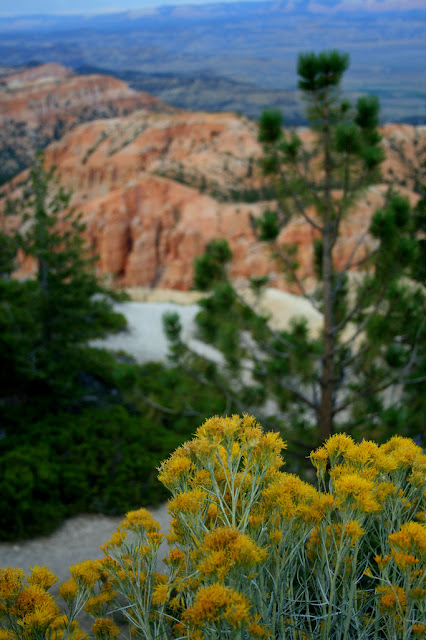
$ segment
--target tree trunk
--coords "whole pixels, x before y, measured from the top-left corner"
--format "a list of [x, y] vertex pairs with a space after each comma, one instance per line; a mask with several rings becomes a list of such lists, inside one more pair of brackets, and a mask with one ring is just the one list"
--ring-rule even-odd
[[321, 390], [321, 396], [318, 420], [318, 431], [322, 439], [328, 438], [333, 432], [334, 379], [334, 350], [335, 344], [333, 313], [333, 264], [332, 253], [333, 249], [332, 234], [332, 200], [331, 187], [332, 167], [328, 93], [324, 100], [324, 168], [325, 172], [323, 238], [322, 268], [323, 286], [323, 301], [324, 305], [323, 312], [324, 322], [323, 326], [324, 336], [324, 348], [322, 357], [320, 382]]

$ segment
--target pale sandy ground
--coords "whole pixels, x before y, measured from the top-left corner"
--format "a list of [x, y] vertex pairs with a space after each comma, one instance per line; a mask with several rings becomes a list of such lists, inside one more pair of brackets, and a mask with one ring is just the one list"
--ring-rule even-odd
[[[196, 339], [196, 330], [195, 317], [199, 310], [196, 301], [201, 297], [199, 293], [164, 290], [152, 290], [141, 288], [128, 289], [133, 301], [116, 304], [116, 309], [126, 316], [128, 323], [127, 331], [112, 335], [103, 340], [93, 341], [94, 345], [104, 346], [113, 350], [121, 350], [130, 354], [140, 363], [152, 360], [167, 361], [168, 345], [167, 340], [163, 332], [162, 315], [168, 312], [178, 312], [182, 325], [182, 339], [198, 352], [220, 362], [220, 354], [214, 349]], [[321, 328], [322, 316], [307, 300], [298, 296], [271, 288], [266, 290], [257, 304], [250, 290], [242, 288], [239, 293], [252, 305], [271, 315], [270, 325], [275, 329], [286, 329], [293, 317], [306, 317], [313, 335], [318, 335]]]
[[[65, 521], [55, 532], [48, 536], [35, 538], [24, 542], [0, 543], [0, 567], [12, 566], [21, 568], [27, 572], [35, 565], [44, 566], [49, 566], [61, 582], [70, 578], [69, 566], [90, 559], [101, 559], [105, 554], [98, 548], [107, 541], [115, 531], [123, 518], [98, 515], [81, 515]], [[169, 516], [165, 506], [149, 509], [156, 520], [160, 523], [162, 531], [166, 533], [168, 529]], [[162, 571], [163, 567], [161, 560], [167, 552], [165, 541], [160, 548], [158, 570]]]
[[[151, 360], [165, 361], [167, 357], [167, 342], [162, 331], [162, 314], [167, 311], [177, 311], [180, 315], [183, 327], [183, 336], [193, 347], [214, 358], [218, 358], [218, 353], [195, 339], [195, 326], [194, 319], [198, 309], [196, 302], [200, 295], [198, 293], [139, 289], [130, 291], [133, 301], [120, 304], [118, 308], [126, 315], [129, 325], [128, 332], [107, 338], [102, 344], [112, 349], [121, 349], [131, 354], [140, 362]], [[94, 559], [102, 557], [103, 553], [98, 547], [108, 540], [117, 527], [122, 518], [113, 518], [99, 515], [82, 515], [66, 521], [52, 535], [23, 542], [0, 543], [0, 567], [11, 566], [21, 567], [26, 571], [36, 564], [50, 566], [61, 582], [69, 577], [69, 566], [89, 558]], [[319, 332], [321, 316], [305, 299], [272, 289], [267, 289], [260, 305], [272, 314], [271, 322], [275, 329], [285, 328], [294, 315], [307, 317], [313, 333]], [[163, 531], [167, 531], [168, 515], [165, 506], [152, 510], [155, 518], [160, 521]], [[243, 295], [250, 297], [249, 293], [243, 291]]]

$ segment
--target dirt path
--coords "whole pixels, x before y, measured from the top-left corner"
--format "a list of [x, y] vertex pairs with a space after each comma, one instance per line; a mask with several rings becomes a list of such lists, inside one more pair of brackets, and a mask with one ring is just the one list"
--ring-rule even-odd
[[[0, 543], [0, 567], [12, 566], [21, 568], [28, 572], [33, 565], [49, 566], [61, 582], [69, 578], [69, 566], [87, 559], [97, 559], [103, 557], [103, 553], [98, 547], [109, 539], [123, 518], [119, 517], [108, 517], [100, 515], [82, 515], [77, 517], [67, 520], [51, 535], [37, 538], [22, 542]], [[154, 518], [160, 522], [163, 533], [167, 532], [169, 516], [164, 505], [162, 507], [150, 510]], [[166, 550], [164, 543], [159, 556], [164, 557]], [[162, 562], [158, 567], [160, 571]]]

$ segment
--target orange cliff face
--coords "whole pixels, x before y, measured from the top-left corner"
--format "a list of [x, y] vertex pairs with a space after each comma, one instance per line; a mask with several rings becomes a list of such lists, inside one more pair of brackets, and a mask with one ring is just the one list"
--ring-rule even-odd
[[108, 115], [108, 110], [115, 115], [123, 115], [137, 109], [146, 108], [150, 110], [174, 110], [160, 100], [147, 93], [133, 90], [124, 82], [108, 75], [75, 75], [73, 70], [56, 63], [50, 63], [6, 76], [0, 77], [0, 126], [11, 120], [35, 126], [50, 121], [54, 123], [58, 118], [63, 118], [74, 124], [85, 117], [85, 112], [93, 110], [101, 117]]
[[[285, 280], [267, 245], [257, 240], [253, 222], [271, 202], [244, 203], [244, 190], [259, 189], [262, 182], [255, 164], [262, 152], [257, 140], [256, 125], [247, 119], [228, 113], [216, 114], [180, 112], [168, 113], [139, 111], [125, 117], [99, 120], [81, 125], [47, 148], [46, 163], [57, 165], [63, 186], [73, 191], [72, 204], [83, 214], [89, 246], [99, 255], [98, 270], [113, 277], [118, 286], [146, 286], [186, 290], [192, 286], [194, 258], [202, 253], [210, 240], [217, 237], [227, 237], [234, 256], [230, 271], [231, 278], [245, 280], [252, 276], [270, 275], [270, 285], [296, 292]], [[343, 223], [341, 239], [336, 247], [336, 267], [342, 269], [367, 228], [373, 211], [382, 204], [387, 185], [372, 186]], [[421, 128], [393, 125], [383, 130], [389, 155], [383, 173], [396, 172], [405, 183], [404, 190], [412, 197], [409, 172], [392, 148], [391, 140], [395, 138], [412, 153], [416, 134], [425, 142], [425, 131]], [[297, 242], [299, 250], [300, 275], [309, 290], [313, 282], [312, 229], [301, 219], [295, 218], [280, 235], [280, 242]], [[371, 242], [366, 238], [356, 251], [360, 258]], [[12, 192], [22, 179], [21, 175], [4, 190]]]
[[148, 93], [133, 90], [125, 83], [113, 77], [104, 75], [75, 75], [72, 69], [52, 62], [20, 72], [0, 77], [0, 158], [2, 162], [0, 169], [0, 183], [14, 175], [32, 162], [36, 149], [45, 147], [48, 143], [63, 136], [67, 132], [80, 123], [96, 119], [126, 115], [140, 109], [152, 111], [172, 112], [176, 110]]

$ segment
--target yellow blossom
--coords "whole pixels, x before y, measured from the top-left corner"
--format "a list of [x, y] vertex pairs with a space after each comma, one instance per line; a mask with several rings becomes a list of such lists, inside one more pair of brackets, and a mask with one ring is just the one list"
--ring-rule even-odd
[[[212, 442], [205, 437], [198, 434], [198, 436], [185, 444], [177, 451], [181, 451], [181, 455], [185, 456], [193, 462], [196, 463], [202, 462], [203, 463], [209, 464], [213, 458], [217, 449], [217, 443]], [[205, 478], [211, 475], [207, 472]], [[198, 471], [207, 471], [205, 470], [197, 470]], [[192, 466], [190, 470], [194, 470]]]
[[270, 637], [270, 633], [267, 628], [263, 625], [259, 623], [260, 616], [259, 615], [249, 620], [248, 629], [250, 636], [259, 640], [263, 640], [266, 638]]
[[386, 454], [390, 453], [396, 461], [399, 468], [407, 468], [413, 465], [419, 458], [422, 452], [420, 447], [414, 443], [412, 439], [399, 436], [394, 436], [386, 443], [380, 446], [380, 451]]
[[286, 444], [279, 435], [278, 433], [272, 431], [268, 431], [262, 435], [261, 439], [254, 449], [255, 455], [264, 458], [267, 456], [274, 455], [282, 464], [282, 460], [280, 456], [281, 451], [287, 448]]
[[277, 545], [283, 540], [283, 536], [282, 531], [278, 530], [275, 530], [271, 532], [270, 535], [271, 542]]
[[197, 593], [193, 605], [186, 610], [183, 615], [183, 620], [188, 624], [190, 628], [202, 628], [206, 623], [211, 624], [225, 619], [234, 629], [239, 628], [248, 621], [250, 605], [246, 597], [231, 588], [218, 583], [214, 583], [206, 587], [201, 587]]
[[388, 565], [391, 559], [390, 555], [385, 555], [383, 558], [381, 555], [377, 555], [373, 558], [378, 565], [380, 570], [384, 570]]
[[258, 546], [249, 536], [229, 527], [220, 527], [205, 535], [203, 543], [203, 552], [207, 553], [224, 551], [228, 562], [234, 564], [242, 564], [246, 566], [253, 566], [262, 561], [266, 558], [266, 550]]
[[280, 472], [274, 473], [274, 479], [262, 492], [262, 497], [265, 505], [270, 509], [278, 508], [283, 517], [287, 519], [291, 519], [303, 512], [302, 506], [311, 504], [319, 495], [315, 488], [311, 484], [302, 481], [297, 475]]
[[344, 534], [350, 537], [353, 544], [362, 536], [365, 534], [365, 530], [361, 526], [357, 520], [354, 520], [347, 523], [344, 529]]
[[127, 537], [127, 532], [123, 531], [117, 530], [112, 536], [109, 541], [104, 544], [99, 548], [106, 553], [112, 549], [120, 546], [124, 542]]
[[97, 618], [93, 625], [92, 630], [94, 637], [98, 640], [110, 639], [115, 640], [118, 636], [120, 632], [118, 626], [114, 623], [112, 619], [108, 618]]
[[422, 488], [426, 483], [426, 474], [425, 469], [414, 469], [407, 479], [409, 483], [413, 486], [417, 488]]
[[199, 487], [212, 488], [212, 481], [210, 473], [206, 469], [202, 468], [195, 471], [189, 480], [191, 486], [193, 487], [197, 486]]
[[152, 603], [156, 606], [160, 606], [166, 603], [168, 599], [169, 595], [169, 591], [170, 589], [168, 584], [159, 584], [154, 588], [152, 595]]
[[346, 461], [361, 467], [368, 465], [374, 464], [379, 454], [379, 446], [374, 442], [363, 439], [361, 443], [349, 448], [344, 455]]
[[174, 548], [172, 548], [169, 553], [169, 554], [164, 560], [165, 563], [174, 566], [182, 565], [184, 563], [185, 557], [183, 553], [178, 549]]
[[102, 613], [104, 608], [111, 600], [111, 595], [105, 592], [91, 597], [87, 600], [86, 606], [85, 604], [84, 610], [89, 613], [93, 616], [100, 616]]
[[156, 531], [152, 531], [154, 532], [147, 533], [147, 537], [148, 543], [156, 547], [160, 545], [163, 537], [163, 535]]
[[253, 530], [255, 530], [262, 526], [264, 522], [264, 516], [259, 514], [253, 514], [249, 516], [249, 520], [250, 528]]
[[31, 570], [31, 574], [28, 580], [29, 584], [37, 584], [46, 590], [56, 583], [58, 579], [54, 573], [47, 567], [34, 566], [29, 570]]
[[334, 483], [335, 495], [343, 502], [348, 499], [353, 499], [360, 510], [367, 513], [381, 510], [381, 505], [373, 498], [374, 482], [362, 477], [356, 473], [348, 473], [337, 478]]
[[314, 495], [312, 500], [306, 504], [299, 504], [295, 512], [304, 522], [312, 524], [318, 524], [323, 520], [325, 516], [335, 505], [335, 500], [332, 494], [324, 493], [326, 494], [318, 494]]
[[70, 567], [70, 571], [71, 575], [78, 584], [82, 584], [84, 586], [92, 588], [97, 580], [99, 579], [101, 574], [100, 570], [100, 566], [98, 561], [87, 560], [75, 565]]
[[420, 561], [414, 556], [410, 554], [404, 553], [398, 553], [392, 550], [392, 558], [394, 559], [395, 563], [399, 568], [403, 570], [408, 568], [410, 569]]
[[78, 596], [79, 587], [77, 583], [74, 579], [70, 579], [59, 586], [59, 595], [68, 603], [74, 600]]
[[207, 494], [202, 488], [198, 487], [187, 492], [180, 493], [170, 500], [167, 505], [171, 514], [175, 516], [178, 514], [197, 513], [202, 511], [205, 505]]
[[411, 521], [404, 524], [399, 531], [389, 535], [388, 540], [392, 548], [396, 548], [407, 552], [411, 551], [422, 558], [426, 558], [426, 525]]
[[426, 629], [425, 625], [421, 624], [414, 624], [412, 628], [413, 633], [417, 638], [421, 639], [426, 637]]
[[391, 453], [386, 453], [380, 449], [377, 457], [375, 463], [378, 470], [387, 473], [391, 473], [398, 468], [398, 462], [391, 451]]
[[262, 430], [257, 426], [246, 426], [243, 432], [240, 437], [242, 442], [248, 449], [252, 449], [258, 445], [262, 436]]
[[8, 567], [6, 568], [0, 568], [0, 598], [7, 600], [14, 597], [22, 588], [25, 577], [25, 572], [21, 569]]
[[21, 591], [16, 598], [13, 610], [14, 615], [22, 616], [29, 612], [31, 612], [39, 607], [49, 606], [56, 610], [57, 608], [51, 595], [46, 593], [46, 591], [39, 585], [31, 584]]
[[346, 456], [352, 452], [355, 446], [354, 442], [351, 436], [343, 433], [337, 433], [328, 438], [328, 439], [323, 446], [327, 453], [330, 460], [332, 464], [340, 455]]
[[395, 585], [391, 585], [389, 586], [382, 586], [377, 588], [376, 592], [380, 597], [379, 611], [382, 613], [389, 613], [394, 612], [402, 615], [405, 612], [407, 599], [406, 594], [403, 588]]
[[309, 457], [313, 465], [316, 467], [317, 471], [323, 474], [326, 470], [328, 459], [328, 451], [323, 447], [321, 447], [311, 452]]
[[26, 614], [21, 618], [17, 620], [18, 625], [28, 634], [37, 634], [45, 632], [54, 620], [60, 610], [58, 608], [56, 612], [52, 612], [49, 608], [41, 607]]
[[54, 619], [58, 616], [60, 612], [51, 595], [47, 593], [40, 585], [35, 584], [31, 584], [18, 594], [14, 605], [11, 611], [12, 615], [16, 617], [18, 623], [27, 630], [37, 632], [35, 631], [45, 630]]
[[191, 460], [185, 455], [183, 453], [180, 448], [174, 452], [171, 456], [160, 465], [158, 478], [167, 488], [171, 488], [177, 485], [188, 476], [191, 468]]
[[147, 509], [142, 508], [138, 510], [128, 512], [124, 521], [120, 524], [120, 528], [123, 529], [139, 532], [141, 529], [148, 533], [157, 532], [160, 530], [160, 524], [153, 518], [151, 514]]
[[382, 481], [384, 482], [379, 482], [376, 486], [374, 490], [374, 494], [379, 503], [383, 503], [390, 496], [397, 496], [398, 490], [396, 486], [393, 482], [389, 481]]
[[207, 419], [203, 425], [197, 429], [196, 435], [205, 437], [208, 441], [221, 442], [226, 438], [230, 439], [236, 436], [242, 427], [243, 421], [238, 415], [234, 415], [231, 417], [226, 417], [224, 418], [217, 416]]

